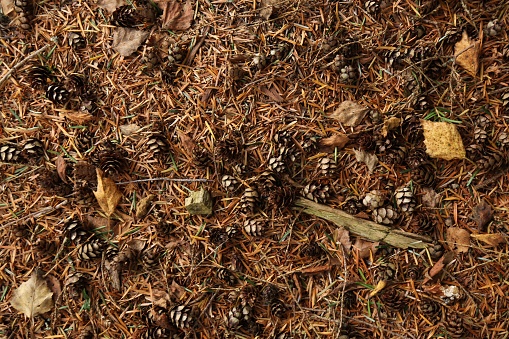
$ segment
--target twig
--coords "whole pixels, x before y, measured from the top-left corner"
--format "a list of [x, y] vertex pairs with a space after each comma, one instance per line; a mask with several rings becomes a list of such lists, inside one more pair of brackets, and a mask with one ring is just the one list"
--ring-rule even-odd
[[203, 44], [204, 43], [210, 29], [210, 26], [207, 26], [203, 31], [202, 37], [198, 40], [194, 47], [191, 50], [189, 54], [182, 64], [186, 65], [190, 65], [194, 58], [196, 54]]
[[133, 183], [143, 182], [160, 181], [184, 182], [208, 182], [213, 180], [201, 178], [193, 179], [182, 179], [162, 178], [152, 178], [150, 179], [142, 179], [129, 181], [117, 183], [117, 185], [123, 185]]
[[0, 89], [1, 89], [3, 85], [12, 74], [15, 71], [21, 67], [28, 61], [39, 54], [46, 50], [46, 49], [51, 45], [47, 44], [46, 45], [39, 49], [31, 53], [26, 57], [11, 68], [0, 80]]

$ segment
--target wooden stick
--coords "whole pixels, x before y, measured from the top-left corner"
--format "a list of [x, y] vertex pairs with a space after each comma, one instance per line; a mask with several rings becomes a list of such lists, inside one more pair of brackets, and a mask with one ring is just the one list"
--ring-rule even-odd
[[3, 85], [12, 74], [14, 71], [23, 66], [26, 62], [47, 49], [47, 48], [51, 45], [47, 44], [46, 45], [39, 49], [31, 53], [26, 57], [10, 69], [0, 80], [0, 90], [3, 86]]
[[328, 207], [303, 198], [299, 198], [294, 202], [295, 206], [303, 208], [303, 212], [323, 218], [332, 222], [354, 234], [362, 237], [368, 240], [376, 242], [382, 242], [395, 247], [404, 249], [411, 248], [416, 248], [420, 249], [432, 246], [432, 239], [428, 237], [398, 230], [369, 221], [357, 218], [345, 212]]

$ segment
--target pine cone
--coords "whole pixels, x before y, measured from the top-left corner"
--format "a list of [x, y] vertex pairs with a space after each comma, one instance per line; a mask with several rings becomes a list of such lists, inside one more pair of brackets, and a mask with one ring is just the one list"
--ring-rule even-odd
[[407, 213], [412, 213], [415, 209], [416, 205], [416, 201], [413, 193], [410, 187], [406, 186], [405, 186], [398, 188], [395, 192], [395, 196], [396, 204], [400, 209], [402, 212]]
[[310, 153], [315, 152], [318, 147], [318, 137], [306, 135], [301, 143], [301, 146], [304, 152], [306, 153]]
[[324, 250], [318, 243], [314, 242], [311, 242], [306, 245], [305, 245], [301, 251], [301, 253], [303, 256], [315, 258], [319, 258], [323, 257], [326, 253]]
[[278, 288], [274, 285], [273, 284], [269, 284], [263, 288], [260, 296], [262, 300], [265, 305], [269, 305], [274, 301], [280, 296], [280, 292]]
[[[408, 61], [408, 53], [405, 49], [397, 48], [395, 49], [387, 52], [385, 56], [385, 60], [389, 65], [389, 67], [395, 70], [401, 70], [405, 68], [406, 65], [407, 67]], [[366, 4], [371, 3], [375, 1], [373, 1], [367, 1]]]
[[419, 120], [415, 114], [409, 114], [404, 117], [402, 124], [402, 131], [406, 137], [407, 141], [413, 145], [420, 145], [424, 141], [423, 130], [421, 124]]
[[55, 84], [57, 85], [49, 85], [46, 90], [46, 98], [48, 99], [55, 104], [65, 104], [69, 99], [70, 94], [65, 88], [65, 87], [59, 84]]
[[192, 311], [190, 307], [183, 305], [179, 305], [174, 307], [170, 310], [170, 320], [173, 325], [180, 329], [182, 329], [190, 327], [190, 323], [192, 320], [191, 313]]
[[357, 80], [358, 76], [358, 72], [355, 68], [350, 65], [346, 65], [339, 70], [339, 78], [340, 82], [347, 84], [349, 84], [353, 83]]
[[113, 12], [112, 17], [112, 24], [119, 27], [135, 28], [142, 23], [137, 13], [136, 8], [130, 5], [124, 5], [119, 7]]
[[378, 208], [373, 210], [372, 215], [372, 219], [377, 223], [385, 225], [392, 225], [399, 217], [398, 213], [389, 205], [387, 206]]
[[225, 268], [221, 268], [217, 270], [216, 274], [219, 279], [225, 282], [229, 285], [232, 286], [236, 284], [237, 280], [236, 276], [229, 270]]
[[183, 62], [188, 52], [187, 46], [181, 45], [177, 43], [176, 43], [169, 45], [168, 54], [168, 62], [171, 64], [179, 64]]
[[240, 135], [235, 134], [233, 135], [227, 135], [221, 140], [217, 143], [214, 152], [215, 152], [215, 156], [222, 160], [230, 161], [234, 160], [240, 156], [241, 152], [241, 147], [239, 139]]
[[446, 315], [444, 323], [447, 333], [450, 338], [459, 339], [464, 337], [465, 328], [464, 325], [463, 320], [459, 314], [455, 312], [448, 312], [448, 314]]
[[21, 152], [16, 145], [1, 145], [0, 148], [0, 160], [3, 162], [8, 162], [13, 163], [17, 162], [21, 159], [20, 154]]
[[279, 156], [274, 156], [269, 158], [267, 166], [269, 169], [275, 173], [280, 173], [284, 171], [285, 171], [286, 167], [285, 163], [284, 163], [282, 155], [277, 155]]
[[505, 107], [509, 105], [509, 88], [506, 88], [506, 91], [502, 93], [501, 97], [502, 103], [503, 106]]
[[277, 187], [279, 187], [279, 182], [277, 178], [273, 172], [269, 171], [266, 171], [261, 174], [260, 175], [256, 181], [257, 185], [257, 190], [260, 194], [263, 197], [267, 197], [270, 193], [273, 190]]
[[419, 213], [415, 215], [414, 216], [411, 222], [410, 226], [413, 231], [418, 233], [420, 234], [429, 235], [433, 234], [433, 233], [435, 229], [435, 222], [432, 216], [427, 213]]
[[81, 245], [78, 249], [78, 258], [81, 260], [89, 260], [99, 258], [102, 256], [102, 253], [105, 248], [105, 244], [104, 241], [98, 238], [92, 238]]
[[47, 194], [52, 195], [62, 196], [66, 196], [72, 193], [72, 188], [70, 185], [63, 182], [57, 172], [44, 169], [41, 174], [39, 178], [39, 183], [41, 188], [45, 190]]
[[158, 265], [161, 256], [161, 252], [157, 246], [153, 245], [153, 246], [143, 250], [141, 254], [141, 260], [143, 264], [143, 265], [149, 269], [153, 268]]
[[287, 310], [286, 306], [278, 299], [276, 299], [272, 301], [270, 305], [270, 310], [271, 314], [275, 316], [275, 317], [282, 318], [285, 314]]
[[34, 246], [36, 251], [41, 255], [45, 257], [45, 256], [49, 256], [54, 257], [58, 249], [58, 245], [57, 241], [40, 238], [35, 242]]
[[100, 147], [97, 157], [98, 166], [106, 175], [110, 176], [122, 173], [126, 165], [125, 158], [125, 153], [116, 145], [108, 141]]
[[252, 62], [252, 67], [255, 71], [264, 69], [267, 65], [267, 60], [265, 55], [263, 54], [257, 54], [253, 57]]
[[33, 88], [38, 89], [44, 88], [47, 86], [48, 82], [51, 78], [51, 74], [50, 70], [46, 67], [41, 65], [36, 65], [38, 66], [32, 66], [29, 70], [27, 75], [27, 79]]
[[206, 148], [200, 147], [196, 147], [193, 151], [193, 160], [196, 166], [200, 169], [206, 169], [213, 166], [213, 161], [211, 156], [209, 152]]
[[74, 49], [82, 49], [86, 47], [87, 43], [86, 39], [80, 34], [75, 32], [70, 32], [68, 35], [68, 45]]
[[372, 134], [370, 133], [363, 133], [359, 135], [359, 136], [356, 140], [356, 142], [361, 149], [369, 152], [375, 150], [376, 143]]
[[68, 92], [77, 95], [79, 95], [85, 92], [86, 90], [85, 78], [81, 75], [76, 73], [72, 73], [67, 76], [65, 83], [65, 86]]
[[416, 168], [412, 169], [411, 176], [412, 180], [416, 183], [423, 186], [431, 187], [434, 185], [435, 181], [435, 173], [436, 171], [434, 167], [429, 163], [425, 163]]
[[380, 13], [381, 8], [380, 7], [380, 2], [376, 0], [369, 0], [365, 1], [364, 5], [366, 12], [372, 15], [376, 15], [376, 14]]
[[44, 155], [44, 146], [42, 142], [38, 139], [34, 138], [30, 138], [25, 141], [25, 142], [23, 146], [22, 154], [25, 159], [37, 159]]
[[75, 272], [70, 273], [65, 280], [65, 286], [71, 289], [72, 289], [73, 294], [78, 295], [80, 295], [82, 291], [88, 287], [91, 277], [89, 274], [75, 271]]
[[29, 29], [30, 27], [30, 20], [32, 19], [33, 13], [33, 6], [30, 0], [15, 0], [14, 3], [14, 8], [18, 16], [17, 20], [18, 20], [22, 29]]
[[419, 307], [423, 316], [428, 319], [431, 323], [434, 323], [441, 318], [442, 310], [440, 304], [432, 300], [428, 299], [424, 299], [419, 303]]
[[88, 129], [81, 129], [77, 131], [76, 130], [74, 137], [74, 143], [80, 152], [85, 152], [89, 150], [93, 147], [94, 143], [94, 134]]
[[223, 175], [221, 179], [221, 183], [224, 188], [227, 192], [232, 192], [236, 190], [239, 183], [237, 179], [234, 177], [230, 175]]
[[170, 151], [170, 147], [167, 138], [163, 134], [159, 133], [151, 133], [148, 137], [145, 145], [152, 157], [156, 159], [162, 159], [168, 155]]
[[363, 208], [364, 207], [362, 202], [357, 198], [352, 196], [353, 197], [349, 197], [341, 207], [342, 210], [349, 214], [354, 215], [358, 214]]
[[65, 223], [64, 228], [65, 235], [67, 239], [68, 239], [75, 244], [79, 244], [85, 241], [90, 235], [83, 227], [83, 224], [77, 219], [70, 219]]
[[385, 196], [381, 191], [377, 190], [373, 190], [366, 194], [362, 201], [362, 204], [371, 210], [373, 210], [380, 207], [384, 204], [385, 200]]
[[422, 268], [416, 265], [412, 265], [406, 269], [404, 273], [405, 277], [405, 279], [415, 281], [420, 279], [422, 272]]
[[209, 238], [210, 242], [216, 246], [222, 245], [224, 243], [229, 240], [229, 236], [228, 236], [227, 232], [222, 229], [218, 228], [214, 228], [209, 232], [210, 234]]
[[281, 42], [276, 47], [271, 49], [268, 54], [267, 57], [268, 64], [273, 64], [280, 61], [284, 60], [289, 54], [291, 52], [292, 48], [293, 47], [288, 44], [289, 43]]
[[491, 170], [491, 171], [499, 168], [507, 164], [507, 156], [499, 151], [489, 150], [477, 161], [477, 166], [482, 169], [487, 170]]
[[258, 202], [259, 195], [257, 191], [251, 187], [247, 187], [249, 188], [246, 188], [240, 200], [239, 205], [240, 211], [243, 213], [248, 214], [253, 212]]
[[162, 327], [156, 326], [149, 326], [146, 331], [141, 334], [140, 339], [164, 339], [168, 338], [169, 339], [173, 339], [175, 338], [172, 334], [170, 330]]
[[393, 310], [397, 310], [401, 309], [405, 307], [407, 303], [404, 294], [397, 289], [395, 288], [390, 288], [384, 292], [381, 296], [382, 301], [386, 307]]
[[335, 162], [330, 157], [326, 156], [321, 158], [318, 162], [317, 170], [323, 175], [325, 176], [329, 176], [333, 174], [337, 170], [337, 166]]
[[488, 22], [484, 29], [484, 32], [486, 36], [490, 36], [493, 37], [498, 35], [503, 31], [503, 27], [501, 23], [500, 23], [498, 19], [494, 19], [494, 20]]
[[411, 169], [414, 169], [430, 161], [429, 157], [426, 152], [424, 148], [420, 147], [415, 147], [411, 149], [409, 153], [406, 161], [408, 165]]
[[397, 146], [389, 151], [389, 152], [381, 157], [382, 162], [383, 162], [389, 165], [394, 165], [401, 164], [405, 158], [407, 152], [407, 148], [403, 146]]
[[487, 142], [488, 138], [488, 134], [486, 130], [482, 127], [476, 126], [474, 129], [474, 141], [478, 144], [484, 144]]
[[346, 63], [342, 54], [337, 54], [334, 58], [332, 62], [330, 64], [330, 69], [335, 72], [337, 73], [341, 73], [341, 69], [343, 69], [346, 65]]
[[252, 219], [248, 219], [244, 221], [243, 227], [246, 233], [250, 236], [254, 237], [258, 237], [262, 235], [262, 232], [265, 226], [263, 221], [262, 220]]
[[500, 149], [505, 150], [509, 150], [509, 135], [507, 132], [503, 131], [499, 133], [497, 140], [497, 145]]
[[306, 198], [310, 200], [312, 200], [318, 203], [324, 203], [330, 197], [329, 192], [329, 186], [325, 184], [312, 184], [312, 183], [305, 186], [302, 191], [302, 195]]
[[378, 281], [382, 280], [383, 281], [390, 281], [395, 280], [395, 279], [397, 275], [397, 267], [393, 263], [387, 262], [389, 263], [381, 263], [377, 268], [376, 266], [375, 274]]

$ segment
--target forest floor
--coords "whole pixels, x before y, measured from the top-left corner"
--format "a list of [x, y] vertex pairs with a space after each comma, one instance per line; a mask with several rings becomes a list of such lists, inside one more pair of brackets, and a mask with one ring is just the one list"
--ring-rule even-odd
[[[508, 154], [509, 134], [509, 3], [497, 0], [246, 1], [170, 0], [127, 2], [120, 0], [78, 0], [48, 1], [2, 0], [0, 23], [0, 338], [490, 338], [509, 338]], [[432, 245], [425, 248], [388, 246], [304, 212], [293, 203], [299, 196], [348, 213], [361, 220], [374, 220], [391, 228], [425, 236]], [[185, 199], [202, 187], [211, 195], [212, 209], [204, 214], [190, 214]], [[441, 135], [436, 123], [443, 123], [456, 139]], [[429, 143], [433, 131], [440, 142]]]

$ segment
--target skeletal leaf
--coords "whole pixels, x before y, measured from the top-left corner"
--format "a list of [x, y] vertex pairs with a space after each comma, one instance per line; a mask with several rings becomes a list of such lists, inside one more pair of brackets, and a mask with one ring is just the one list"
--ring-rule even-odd
[[362, 120], [365, 116], [369, 109], [353, 101], [348, 100], [341, 103], [338, 107], [333, 113], [329, 115], [329, 117], [337, 120], [347, 126], [355, 126], [359, 125]]
[[471, 39], [468, 35], [466, 31], [463, 31], [462, 38], [460, 41], [455, 44], [455, 50], [454, 54], [456, 57], [456, 62], [466, 70], [471, 76], [476, 76], [478, 71], [479, 65], [479, 61], [480, 45], [479, 41], [475, 41]]
[[354, 148], [355, 157], [357, 161], [365, 163], [368, 168], [368, 172], [372, 173], [378, 162], [378, 157], [374, 154], [368, 153], [362, 150], [355, 150]]
[[107, 215], [110, 216], [113, 214], [117, 206], [121, 199], [122, 195], [118, 188], [113, 180], [107, 177], [104, 177], [104, 173], [100, 169], [96, 169], [97, 177], [97, 191], [94, 191], [94, 194], [100, 206]]
[[50, 311], [54, 305], [52, 297], [53, 293], [49, 288], [47, 282], [38, 272], [34, 272], [31, 276], [29, 280], [23, 283], [14, 291], [13, 296], [10, 302], [15, 309], [23, 313], [30, 318]]
[[447, 229], [447, 240], [452, 249], [457, 253], [463, 253], [468, 252], [470, 243], [470, 234], [467, 230], [457, 227], [451, 227]]
[[179, 1], [174, 0], [155, 0], [155, 1], [163, 12], [161, 19], [163, 29], [178, 30], [182, 31], [190, 28], [193, 20], [194, 14], [192, 3], [188, 1], [182, 6]]
[[457, 159], [461, 159], [465, 158], [466, 152], [461, 137], [454, 124], [443, 122], [433, 122], [425, 120], [421, 120], [425, 140], [424, 141], [426, 148], [426, 152], [430, 157], [447, 160]]
[[122, 56], [129, 56], [135, 52], [138, 48], [146, 39], [150, 33], [141, 30], [121, 27], [115, 27], [113, 34], [113, 39], [112, 48]]

